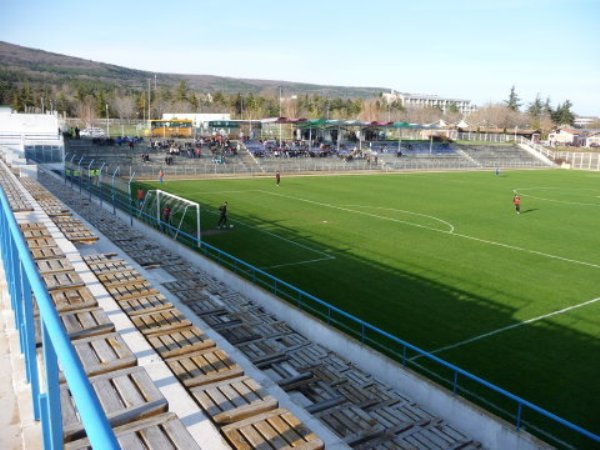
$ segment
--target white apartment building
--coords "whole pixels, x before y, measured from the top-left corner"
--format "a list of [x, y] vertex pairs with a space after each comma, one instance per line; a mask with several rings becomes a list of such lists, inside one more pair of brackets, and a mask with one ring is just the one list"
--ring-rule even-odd
[[384, 93], [383, 96], [389, 104], [395, 101], [400, 101], [403, 107], [407, 108], [416, 107], [440, 108], [445, 113], [451, 105], [456, 105], [458, 111], [465, 115], [469, 114], [477, 109], [476, 105], [472, 105], [470, 100], [454, 98], [446, 98], [435, 95], [425, 94], [415, 94], [403, 93], [391, 91], [390, 93]]

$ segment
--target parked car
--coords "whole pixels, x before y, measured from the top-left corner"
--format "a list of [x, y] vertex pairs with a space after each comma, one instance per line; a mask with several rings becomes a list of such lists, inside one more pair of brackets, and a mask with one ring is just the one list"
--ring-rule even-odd
[[105, 137], [106, 135], [105, 131], [103, 129], [99, 128], [87, 128], [80, 131], [80, 136], [83, 137]]

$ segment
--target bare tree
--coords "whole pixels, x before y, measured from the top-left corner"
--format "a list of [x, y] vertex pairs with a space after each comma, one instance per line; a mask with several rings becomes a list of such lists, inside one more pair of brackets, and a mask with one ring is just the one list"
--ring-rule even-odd
[[120, 119], [130, 119], [134, 116], [135, 112], [135, 103], [132, 97], [128, 96], [117, 96], [111, 103], [112, 109], [116, 111]]
[[76, 107], [76, 112], [78, 117], [84, 122], [86, 127], [91, 127], [93, 122], [96, 118], [95, 105], [95, 99], [89, 95], [84, 98], [83, 102], [77, 102]]

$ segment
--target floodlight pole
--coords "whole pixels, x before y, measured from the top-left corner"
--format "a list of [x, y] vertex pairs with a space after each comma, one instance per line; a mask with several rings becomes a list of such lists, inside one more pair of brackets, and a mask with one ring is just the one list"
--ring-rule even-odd
[[280, 136], [279, 142], [279, 146], [281, 150], [282, 144], [282, 125], [281, 121], [282, 113], [282, 86], [279, 86], [279, 138]]

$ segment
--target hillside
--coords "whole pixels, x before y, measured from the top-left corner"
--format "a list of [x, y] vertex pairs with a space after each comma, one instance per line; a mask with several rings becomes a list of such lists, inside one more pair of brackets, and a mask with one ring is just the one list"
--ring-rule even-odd
[[[155, 72], [148, 72], [25, 47], [0, 41], [0, 90], [27, 82], [34, 86], [43, 84], [49, 87], [79, 82], [86, 83], [92, 82], [109, 87], [121, 87], [126, 86], [137, 87], [144, 86], [148, 79], [154, 79]], [[190, 89], [201, 92], [246, 93], [276, 92], [282, 85], [286, 90], [301, 94], [307, 92], [312, 94], [319, 93], [324, 96], [348, 98], [366, 98], [375, 96], [389, 89], [383, 88], [328, 86], [272, 80], [244, 79], [205, 75], [158, 73], [161, 85], [169, 87], [175, 86], [183, 80]]]

